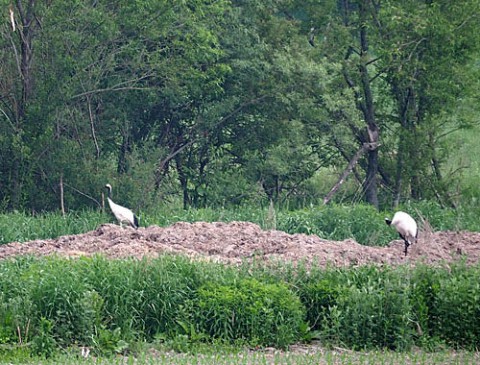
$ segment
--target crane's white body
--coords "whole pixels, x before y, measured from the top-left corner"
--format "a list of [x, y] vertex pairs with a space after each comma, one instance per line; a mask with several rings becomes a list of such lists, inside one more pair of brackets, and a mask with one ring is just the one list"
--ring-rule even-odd
[[110, 184], [106, 184], [106, 188], [108, 189], [108, 198], [107, 198], [109, 206], [114, 215], [122, 228], [122, 223], [125, 223], [129, 225], [134, 228], [138, 228], [138, 220], [134, 213], [129, 209], [120, 205], [116, 204], [110, 197], [112, 188]]
[[416, 242], [418, 235], [418, 229], [416, 221], [407, 213], [399, 211], [394, 214], [394, 216], [392, 220], [385, 218], [386, 223], [389, 225], [393, 225], [405, 243], [405, 255], [407, 255], [407, 249], [412, 243]]

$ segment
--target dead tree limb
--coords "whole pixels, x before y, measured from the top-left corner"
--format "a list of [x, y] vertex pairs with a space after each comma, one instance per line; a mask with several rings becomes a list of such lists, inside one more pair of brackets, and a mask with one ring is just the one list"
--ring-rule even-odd
[[347, 167], [343, 172], [338, 180], [329, 192], [324, 198], [323, 203], [327, 205], [333, 196], [345, 181], [348, 176], [352, 171], [354, 167], [365, 152], [371, 150], [378, 148], [378, 145], [375, 143], [364, 143], [361, 147], [356, 153], [349, 163]]
[[64, 195], [64, 190], [63, 177], [63, 173], [61, 173], [60, 176], [59, 186], [60, 190], [60, 204], [61, 208], [62, 216], [65, 217], [65, 212]]

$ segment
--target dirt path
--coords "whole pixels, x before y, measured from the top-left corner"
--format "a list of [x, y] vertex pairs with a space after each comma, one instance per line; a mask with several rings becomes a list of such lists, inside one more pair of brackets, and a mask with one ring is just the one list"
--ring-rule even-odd
[[15, 242], [0, 246], [0, 259], [25, 254], [44, 255], [55, 254], [71, 257], [101, 253], [111, 258], [155, 256], [164, 252], [184, 254], [191, 256], [201, 256], [228, 263], [237, 263], [252, 257], [263, 260], [278, 259], [291, 261], [306, 260], [315, 260], [320, 265], [332, 264], [336, 266], [381, 263], [395, 264], [422, 261], [430, 264], [455, 260], [464, 254], [468, 263], [476, 263], [480, 255], [480, 233], [443, 231], [421, 235], [417, 244], [410, 247], [407, 259], [403, 254], [403, 241], [399, 240], [394, 241], [387, 247], [370, 247], [361, 245], [350, 239], [342, 241], [328, 241], [313, 235], [295, 234], [291, 235], [281, 231], [272, 230], [264, 231], [257, 225], [249, 222], [211, 223], [202, 222], [190, 223], [180, 222], [164, 228], [156, 226], [138, 229], [124, 228], [111, 224], [106, 224], [93, 231], [77, 235], [62, 236], [55, 239], [39, 240], [21, 243]]

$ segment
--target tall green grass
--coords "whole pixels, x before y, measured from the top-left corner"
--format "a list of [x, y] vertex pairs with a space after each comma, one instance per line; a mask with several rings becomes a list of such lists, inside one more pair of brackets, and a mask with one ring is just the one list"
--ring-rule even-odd
[[[103, 353], [121, 352], [137, 341], [159, 339], [168, 340], [178, 346], [186, 346], [190, 340], [217, 338], [226, 342], [285, 347], [297, 339], [307, 326], [303, 323], [304, 309], [296, 296], [282, 284], [268, 284], [251, 280], [239, 280], [241, 272], [216, 264], [191, 262], [186, 258], [178, 256], [164, 256], [153, 261], [125, 260], [111, 261], [100, 257], [79, 259], [71, 261], [52, 257], [41, 259], [29, 257], [0, 262], [0, 344], [31, 343], [32, 352], [47, 355], [58, 346], [64, 347], [76, 344], [92, 347]], [[237, 291], [245, 294], [237, 296]], [[251, 298], [257, 298], [252, 304]], [[232, 331], [226, 332], [227, 326]]]
[[[384, 224], [384, 218], [393, 216], [394, 211], [385, 211], [379, 212], [369, 205], [357, 204], [359, 205], [333, 205], [313, 207], [306, 209], [292, 211], [270, 208], [241, 207], [234, 209], [216, 209], [210, 208], [185, 210], [179, 209], [160, 210], [153, 212], [140, 212], [140, 225], [144, 227], [151, 225], [167, 226], [180, 221], [188, 222], [203, 221], [209, 222], [218, 221], [228, 222], [235, 221], [247, 221], [255, 223], [265, 229], [278, 229], [292, 234], [297, 233], [314, 234], [326, 239], [341, 240], [351, 238], [364, 245], [384, 245], [399, 237], [394, 230]], [[68, 214], [64, 217], [58, 214], [48, 213], [33, 216], [23, 213], [0, 214], [0, 244], [16, 241], [26, 241], [36, 239], [53, 238], [67, 234], [77, 234], [96, 229], [102, 223], [115, 222], [115, 218], [110, 214], [93, 211], [84, 211]], [[398, 208], [408, 212], [418, 220], [421, 225], [425, 219], [434, 230], [461, 230], [480, 231], [480, 206], [468, 205], [455, 210], [441, 207], [434, 202], [422, 201], [408, 204]]]
[[48, 357], [72, 346], [89, 346], [97, 355], [122, 354], [135, 350], [139, 343], [154, 343], [186, 353], [199, 344], [224, 345], [270, 346], [285, 348], [294, 343], [319, 339], [323, 344], [356, 350], [389, 349], [407, 351], [417, 346], [427, 349], [446, 348], [476, 350], [480, 345], [480, 331], [477, 324], [480, 313], [480, 265], [469, 267], [460, 262], [447, 267], [409, 266], [391, 267], [367, 266], [341, 269], [297, 266], [282, 263], [266, 266], [256, 263], [233, 267], [210, 262], [192, 261], [185, 257], [166, 255], [152, 260], [108, 260], [102, 257], [84, 258], [73, 260], [54, 257], [39, 258], [23, 257], [0, 262], [0, 357], [11, 349], [25, 348], [28, 353]]
[[104, 214], [99, 211], [90, 210], [68, 213], [64, 217], [58, 213], [44, 213], [32, 215], [22, 212], [4, 213], [0, 215], [0, 244], [12, 242], [22, 242], [37, 239], [41, 239], [54, 238], [63, 235], [84, 233], [95, 229], [101, 224], [110, 221], [114, 222], [108, 215]]

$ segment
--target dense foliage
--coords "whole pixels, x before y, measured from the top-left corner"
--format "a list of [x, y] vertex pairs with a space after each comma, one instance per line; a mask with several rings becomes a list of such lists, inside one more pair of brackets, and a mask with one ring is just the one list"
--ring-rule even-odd
[[[453, 147], [445, 142], [450, 131], [473, 124], [477, 103], [470, 102], [478, 95], [478, 22], [479, 0], [446, 1], [376, 1], [368, 0], [330, 1], [263, 0], [179, 1], [138, 0], [132, 1], [63, 1], [1, 0], [0, 54], [0, 210], [72, 210], [102, 206], [101, 189], [106, 182], [114, 184], [114, 196], [133, 208], [147, 209], [165, 201], [197, 207], [266, 202], [298, 204], [317, 203], [333, 185], [340, 171], [361, 147], [366, 152], [350, 178], [355, 195], [378, 207], [410, 198], [433, 198], [452, 205], [453, 181], [460, 175], [451, 173], [443, 166]], [[458, 173], [460, 165], [450, 169]]]
[[47, 357], [68, 346], [87, 346], [102, 354], [123, 353], [134, 348], [139, 341], [161, 342], [179, 351], [186, 351], [193, 345], [203, 343], [230, 343], [243, 345], [286, 347], [294, 342], [319, 338], [326, 344], [357, 349], [388, 348], [406, 351], [415, 345], [431, 349], [440, 346], [474, 349], [480, 345], [480, 333], [477, 325], [480, 305], [480, 268], [457, 264], [447, 267], [404, 266], [395, 268], [370, 266], [339, 269], [282, 265], [271, 267], [248, 264], [235, 268], [213, 263], [191, 261], [185, 257], [165, 255], [153, 260], [109, 260], [99, 257], [71, 260], [51, 257], [41, 259], [28, 257], [5, 260], [0, 263], [0, 352], [7, 353], [19, 345], [27, 348], [29, 352]]

